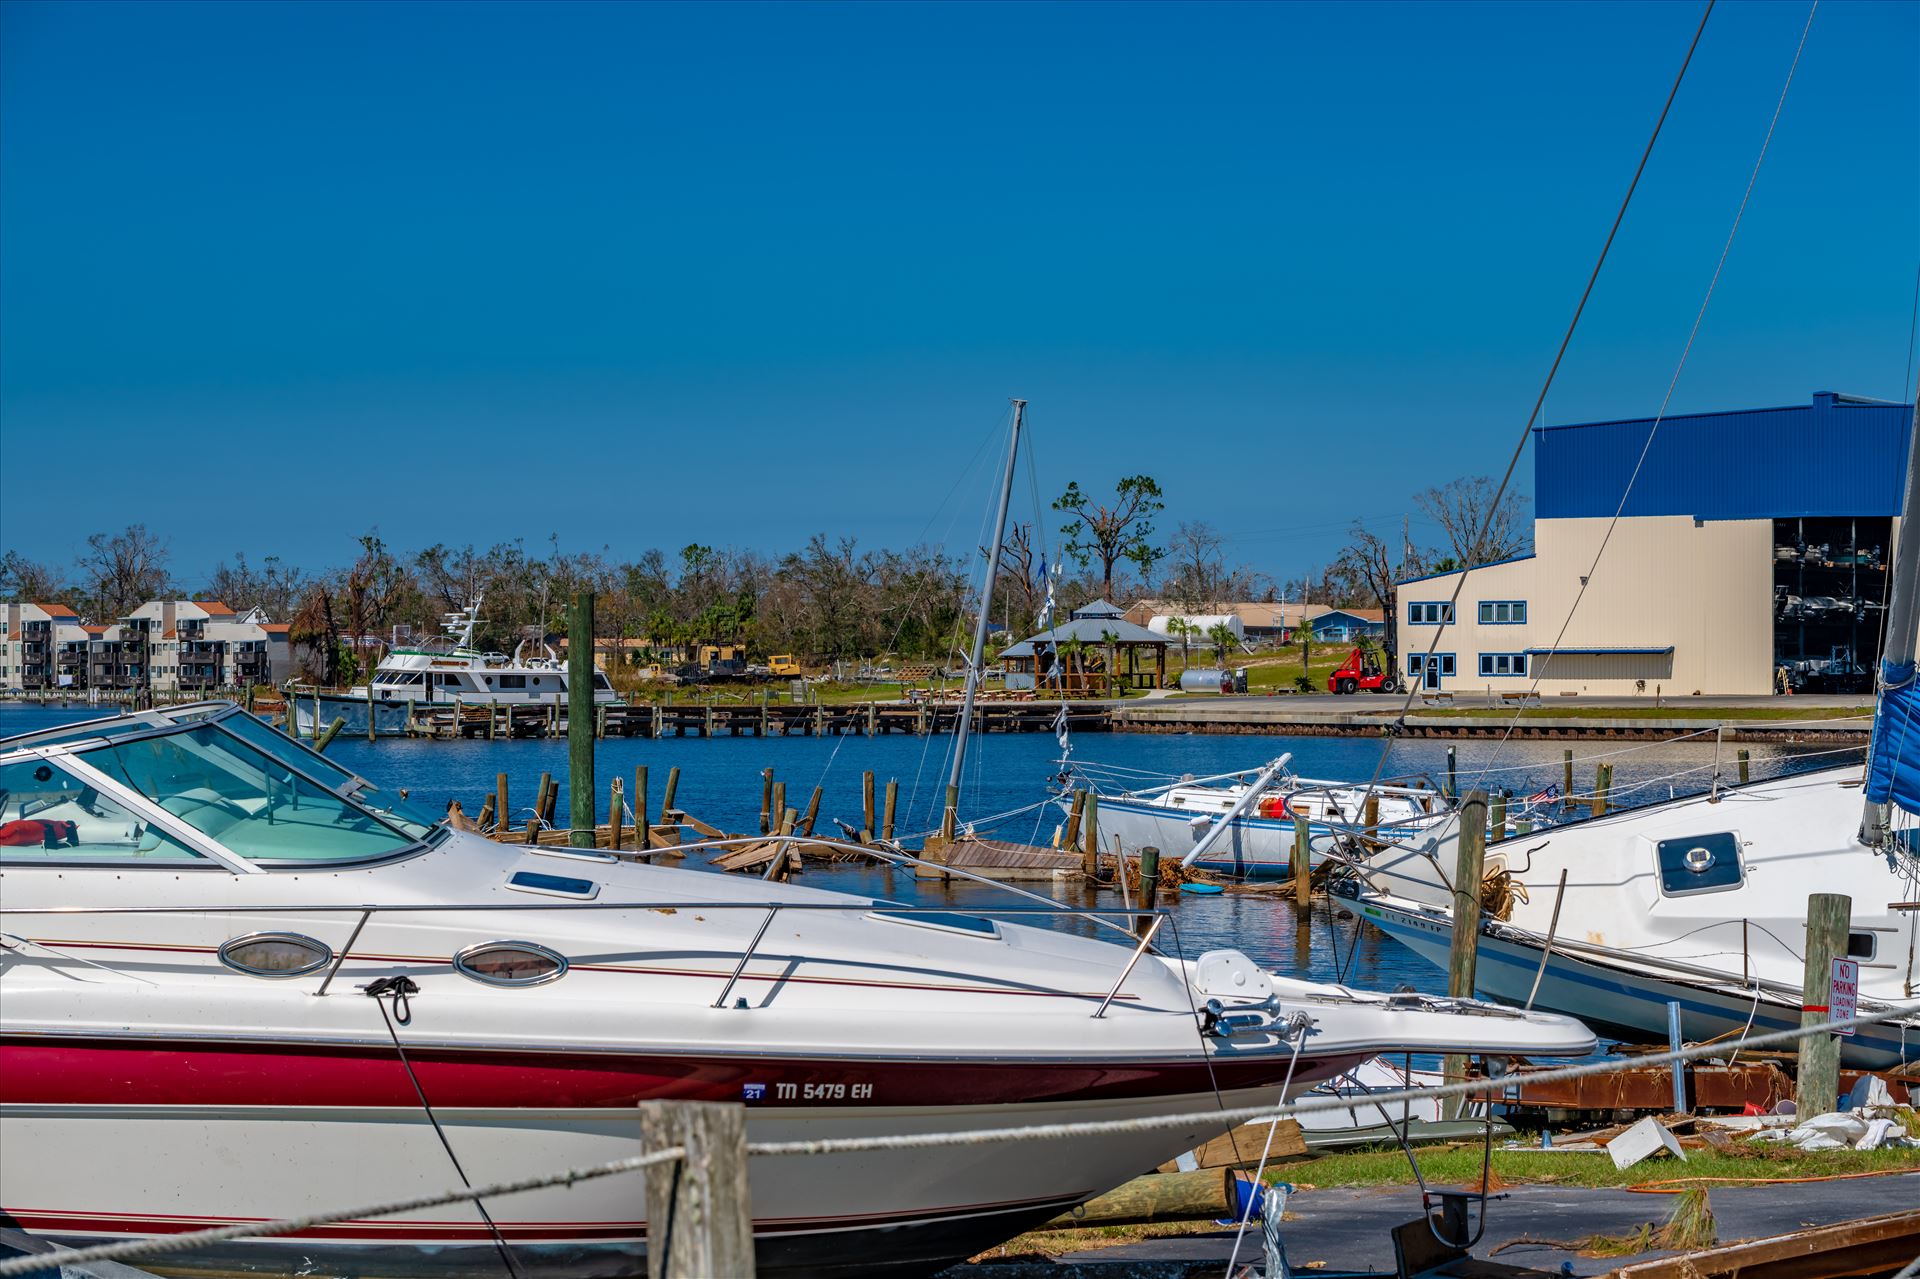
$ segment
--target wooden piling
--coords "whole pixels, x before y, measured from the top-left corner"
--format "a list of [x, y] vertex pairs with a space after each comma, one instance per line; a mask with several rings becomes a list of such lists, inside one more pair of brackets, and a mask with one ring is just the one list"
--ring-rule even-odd
[[1081, 844], [1083, 874], [1090, 880], [1098, 880], [1098, 793], [1089, 789], [1082, 792], [1086, 797], [1083, 813], [1083, 836]]
[[1591, 816], [1597, 818], [1603, 816], [1608, 810], [1608, 804], [1612, 781], [1613, 765], [1604, 762], [1597, 765], [1595, 788], [1591, 803]]
[[1084, 789], [1076, 788], [1072, 794], [1068, 816], [1063, 835], [1063, 847], [1070, 849], [1079, 849], [1080, 831], [1088, 792]]
[[635, 775], [635, 787], [632, 806], [635, 822], [636, 846], [642, 853], [651, 849], [651, 823], [649, 815], [649, 778], [647, 765], [636, 766]]
[[810, 837], [813, 833], [823, 794], [823, 787], [817, 784], [813, 789], [801, 827], [801, 834]]
[[511, 827], [511, 810], [509, 804], [509, 790], [508, 773], [499, 771], [496, 775], [495, 798], [496, 828], [503, 833]]
[[[774, 770], [770, 767], [761, 770], [762, 790], [759, 819], [760, 830], [764, 835], [771, 831], [771, 819], [773, 810], [772, 795], [774, 784]], [[763, 705], [762, 710], [763, 721], [765, 716], [765, 709]]]
[[773, 827], [777, 831], [779, 816], [786, 810], [786, 786], [784, 781], [776, 780], [772, 783], [771, 794], [771, 808]]
[[1363, 827], [1366, 839], [1371, 843], [1377, 843], [1378, 837], [1380, 799], [1379, 793], [1370, 789], [1367, 794], [1363, 807]]
[[370, 743], [376, 739], [375, 701], [371, 674], [370, 673], [366, 691], [367, 739]]
[[1311, 851], [1308, 819], [1304, 813], [1295, 810], [1293, 815], [1294, 837], [1291, 853], [1291, 870], [1296, 907], [1303, 914], [1310, 907], [1311, 884]]
[[957, 836], [957, 807], [959, 795], [959, 787], [955, 784], [947, 784], [941, 826], [941, 834], [949, 844]]
[[496, 797], [490, 793], [484, 796], [483, 801], [473, 822], [473, 829], [477, 831], [485, 831], [491, 826], [494, 817]]
[[[1159, 872], [1160, 849], [1150, 845], [1141, 847], [1139, 860], [1140, 878], [1140, 909], [1147, 911], [1156, 910]], [[1136, 935], [1145, 936], [1153, 922], [1149, 916], [1138, 916], [1135, 920]]]
[[1738, 780], [1743, 786], [1750, 781], [1750, 749], [1743, 748], [1737, 751], [1738, 771]]
[[895, 818], [898, 795], [898, 779], [890, 779], [886, 785], [883, 814], [882, 839], [888, 842], [893, 842], [895, 830]]
[[594, 592], [577, 593], [570, 614], [568, 662], [569, 690], [568, 727], [570, 785], [569, 846], [591, 849], [596, 845], [595, 717], [594, 678]]
[[1562, 805], [1572, 803], [1574, 794], [1574, 753], [1571, 748], [1563, 749], [1563, 780], [1561, 796]]
[[[316, 751], [324, 753], [328, 746], [345, 726], [344, 717], [336, 717], [318, 738], [314, 747]], [[316, 717], [315, 724], [319, 722]]]
[[623, 779], [616, 775], [610, 782], [609, 818], [609, 833], [608, 846], [610, 850], [621, 850], [623, 841], [624, 808]]
[[1501, 843], [1506, 837], [1508, 794], [1504, 788], [1496, 788], [1491, 795], [1491, 804], [1489, 838], [1490, 843]]
[[[1833, 960], [1846, 958], [1851, 909], [1850, 896], [1817, 892], [1808, 896], [1801, 1026], [1814, 1026], [1831, 1019], [1830, 999]], [[1829, 1032], [1807, 1036], [1798, 1041], [1798, 1070], [1796, 1090], [1796, 1122], [1800, 1123], [1838, 1109], [1839, 1036]]]
[[748, 1171], [745, 1107], [736, 1103], [645, 1101], [638, 1106], [643, 1149], [685, 1148], [682, 1158], [649, 1166], [645, 1171], [646, 1220], [649, 1224], [646, 1257], [647, 1279], [706, 1279], [712, 1275], [754, 1279], [755, 1263]]
[[669, 821], [669, 814], [673, 811], [677, 792], [677, 788], [680, 775], [680, 767], [676, 765], [670, 767], [661, 810], [661, 820], [663, 824]]
[[862, 786], [863, 800], [863, 822], [861, 830], [861, 843], [872, 842], [875, 828], [875, 775], [870, 769], [863, 772]]
[[[1456, 872], [1453, 883], [1452, 926], [1448, 971], [1448, 995], [1457, 998], [1472, 998], [1475, 992], [1479, 927], [1481, 915], [1480, 892], [1484, 870], [1485, 835], [1487, 827], [1487, 795], [1477, 789], [1465, 797], [1458, 819]], [[1445, 1081], [1450, 1083], [1465, 1079], [1469, 1060], [1463, 1056], [1449, 1056], [1444, 1059]], [[1457, 1118], [1466, 1112], [1466, 1099], [1455, 1097], [1444, 1102], [1446, 1117]]]
[[1451, 744], [1446, 747], [1446, 796], [1450, 799], [1457, 798], [1459, 793], [1457, 787], [1457, 748]]
[[538, 783], [533, 813], [525, 828], [525, 844], [537, 844], [538, 834], [544, 818], [548, 793], [553, 784], [550, 773], [543, 772]]

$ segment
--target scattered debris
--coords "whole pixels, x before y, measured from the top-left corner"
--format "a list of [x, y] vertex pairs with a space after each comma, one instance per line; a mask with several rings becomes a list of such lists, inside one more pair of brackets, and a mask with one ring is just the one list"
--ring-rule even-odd
[[1623, 1170], [1631, 1167], [1664, 1149], [1684, 1161], [1687, 1157], [1679, 1141], [1670, 1130], [1653, 1117], [1649, 1116], [1628, 1127], [1626, 1131], [1606, 1143], [1606, 1148], [1616, 1167]]

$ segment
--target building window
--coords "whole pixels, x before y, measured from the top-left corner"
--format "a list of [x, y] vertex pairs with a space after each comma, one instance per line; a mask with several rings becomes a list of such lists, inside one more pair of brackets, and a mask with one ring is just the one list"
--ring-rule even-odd
[[1525, 677], [1527, 661], [1525, 653], [1488, 653], [1484, 652], [1479, 655], [1479, 674], [1485, 677]]
[[1481, 625], [1501, 625], [1524, 624], [1527, 620], [1527, 602], [1501, 600], [1499, 601], [1481, 601], [1478, 606], [1478, 620]]
[[1454, 609], [1452, 604], [1447, 602], [1417, 602], [1409, 605], [1409, 623], [1415, 625], [1430, 625], [1451, 624], [1454, 620]]
[[1429, 656], [1442, 677], [1450, 677], [1456, 673], [1456, 656], [1451, 653], [1437, 653], [1433, 654], [1413, 653], [1408, 655], [1408, 674], [1414, 676], [1420, 676], [1425, 670]]

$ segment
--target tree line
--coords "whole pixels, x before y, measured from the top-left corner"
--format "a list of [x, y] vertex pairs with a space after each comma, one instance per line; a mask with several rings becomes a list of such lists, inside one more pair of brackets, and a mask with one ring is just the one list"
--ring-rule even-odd
[[[439, 631], [442, 616], [484, 598], [478, 642], [507, 649], [524, 638], [564, 632], [567, 605], [578, 591], [594, 591], [599, 632], [643, 661], [694, 644], [739, 644], [761, 654], [790, 652], [827, 661], [888, 655], [945, 662], [961, 655], [978, 600], [971, 584], [987, 548], [956, 553], [940, 547], [862, 548], [854, 538], [817, 534], [784, 556], [697, 544], [622, 559], [611, 549], [568, 551], [555, 535], [539, 550], [517, 540], [487, 546], [438, 544], [409, 552], [390, 547], [375, 529], [353, 539], [345, 565], [315, 570], [237, 551], [192, 589], [176, 577], [166, 539], [140, 523], [114, 533], [95, 533], [68, 566], [37, 562], [11, 549], [0, 555], [0, 597], [68, 603], [92, 621], [111, 622], [151, 598], [206, 598], [291, 623], [291, 638], [327, 663], [316, 675], [341, 676], [361, 637], [390, 638], [401, 627], [418, 639]], [[1152, 595], [1194, 615], [1220, 610], [1231, 602], [1284, 600], [1391, 609], [1393, 582], [1401, 577], [1505, 558], [1527, 545], [1520, 499], [1492, 503], [1493, 486], [1485, 479], [1458, 480], [1414, 497], [1414, 506], [1444, 533], [1445, 543], [1427, 549], [1353, 525], [1348, 544], [1325, 569], [1280, 580], [1229, 555], [1230, 539], [1205, 521], [1183, 521], [1161, 534], [1164, 493], [1150, 476], [1120, 479], [1110, 500], [1099, 500], [1072, 483], [1052, 505], [1058, 526], [1019, 521], [1008, 529], [991, 619], [1017, 639], [1036, 627], [1051, 595], [1056, 620], [1097, 597], [1122, 605]]]

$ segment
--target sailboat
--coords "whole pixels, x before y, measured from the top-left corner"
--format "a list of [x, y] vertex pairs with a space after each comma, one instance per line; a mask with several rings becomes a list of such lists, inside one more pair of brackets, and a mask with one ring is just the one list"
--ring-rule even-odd
[[[1478, 992], [1504, 1002], [1562, 1010], [1617, 1036], [1666, 1038], [1673, 1004], [1686, 1039], [1797, 1028], [1801, 1022], [1806, 904], [1810, 892], [1842, 894], [1852, 901], [1845, 954], [1859, 964], [1859, 1008], [1881, 1012], [1906, 1007], [1913, 1015], [1859, 1028], [1841, 1044], [1845, 1065], [1882, 1070], [1920, 1059], [1920, 748], [1920, 684], [1916, 683], [1915, 642], [1920, 623], [1920, 405], [1915, 405], [1874, 724], [1866, 769], [1846, 764], [1629, 809], [1488, 847], [1487, 865], [1524, 891], [1502, 895], [1501, 912], [1484, 922], [1479, 945]], [[1443, 969], [1447, 963], [1459, 815], [1453, 812], [1444, 824], [1359, 857], [1336, 889], [1363, 918]]]

